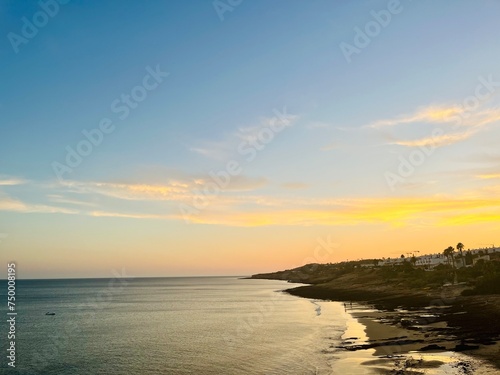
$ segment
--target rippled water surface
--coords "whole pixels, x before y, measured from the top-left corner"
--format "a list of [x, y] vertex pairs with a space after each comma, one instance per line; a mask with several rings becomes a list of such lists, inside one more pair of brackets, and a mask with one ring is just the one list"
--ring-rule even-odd
[[[36, 374], [271, 374], [314, 374], [329, 373], [331, 355], [327, 352], [332, 340], [339, 339], [346, 327], [346, 319], [339, 304], [318, 303], [288, 295], [280, 291], [292, 285], [280, 281], [246, 280], [235, 278], [160, 278], [150, 279], [107, 280], [103, 279], [18, 281], [17, 352], [17, 371]], [[49, 311], [57, 314], [51, 317], [44, 314]], [[6, 352], [6, 345], [2, 339], [2, 351]], [[2, 322], [2, 332], [6, 332], [6, 326]], [[2, 305], [6, 299], [2, 294]]]
[[[392, 359], [375, 358], [373, 350], [347, 352], [337, 348], [348, 336], [364, 341], [364, 327], [346, 312], [342, 303], [310, 300], [291, 296], [281, 291], [294, 285], [279, 281], [241, 279], [234, 277], [201, 277], [195, 278], [103, 279], [63, 280], [21, 280], [17, 282], [16, 351], [16, 370], [6, 367], [6, 356], [2, 356], [0, 374], [86, 375], [91, 374], [198, 374], [202, 375], [279, 374], [373, 374], [394, 373], [400, 365]], [[458, 360], [453, 353], [412, 355], [417, 359], [439, 364], [422, 372], [435, 375], [460, 373], [449, 362]], [[2, 315], [6, 316], [6, 284], [2, 281], [1, 296]], [[8, 328], [6, 318], [0, 321], [1, 334], [6, 336]], [[7, 353], [7, 342], [1, 338], [2, 353]], [[485, 368], [477, 373], [492, 374], [497, 372]], [[55, 312], [52, 317], [45, 312]]]

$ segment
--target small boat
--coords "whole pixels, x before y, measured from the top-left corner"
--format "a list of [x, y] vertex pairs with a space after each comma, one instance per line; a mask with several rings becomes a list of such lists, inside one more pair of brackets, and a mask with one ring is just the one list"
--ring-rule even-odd
[[52, 316], [56, 314], [53, 312], [48, 312], [44, 315], [49, 315]]

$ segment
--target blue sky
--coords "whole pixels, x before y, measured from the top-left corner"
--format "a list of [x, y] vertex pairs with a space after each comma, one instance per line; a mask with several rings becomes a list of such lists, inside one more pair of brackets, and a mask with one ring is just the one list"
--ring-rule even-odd
[[[6, 1], [0, 6], [2, 22], [0, 108], [0, 176], [0, 222], [7, 237], [0, 244], [13, 257], [29, 264], [32, 276], [102, 275], [107, 271], [72, 264], [69, 253], [100, 251], [112, 259], [118, 259], [117, 238], [124, 235], [133, 250], [141, 246], [141, 232], [157, 240], [145, 250], [151, 259], [161, 253], [172, 268], [156, 268], [131, 256], [124, 264], [145, 275], [204, 273], [197, 258], [203, 252], [201, 243], [186, 240], [193, 234], [220, 251], [221, 256], [244, 241], [258, 237], [255, 246], [274, 249], [276, 261], [271, 265], [265, 257], [255, 256], [248, 268], [245, 256], [207, 266], [206, 273], [243, 273], [300, 263], [304, 253], [297, 245], [314, 241], [314, 236], [332, 234], [340, 238], [354, 230], [373, 234], [381, 246], [396, 231], [403, 239], [414, 222], [464, 225], [471, 242], [479, 224], [487, 237], [497, 226], [495, 193], [499, 162], [497, 92], [492, 92], [474, 108], [464, 110], [464, 103], [481, 83], [481, 77], [500, 82], [497, 16], [500, 6], [497, 1], [401, 1], [388, 24], [348, 63], [339, 47], [342, 42], [355, 45], [355, 27], [364, 30], [374, 18], [371, 12], [386, 12], [391, 1], [243, 1], [219, 17], [212, 1], [85, 2], [73, 0], [59, 6], [57, 13], [16, 51], [9, 39], [9, 32], [22, 36], [23, 16], [30, 20], [42, 9], [37, 1]], [[194, 223], [188, 224], [179, 216], [179, 204], [189, 204], [208, 179], [209, 171], [222, 171], [229, 159], [238, 161], [243, 169], [227, 189], [222, 189]], [[53, 171], [53, 162], [64, 163], [68, 146], [74, 149], [84, 138], [81, 131], [97, 128], [102, 118], [112, 118], [115, 129], [60, 182]], [[111, 103], [141, 84], [149, 68], [170, 73], [123, 121], [111, 109]], [[276, 111], [286, 112], [287, 125], [249, 163], [238, 151], [238, 145], [252, 138], [276, 118]], [[401, 159], [429, 143], [429, 136], [436, 127], [444, 132], [425, 162], [391, 188], [386, 173], [396, 173]], [[45, 249], [53, 245], [69, 257], [52, 270], [41, 271], [29, 260], [35, 251], [46, 250], [47, 259], [59, 259], [61, 254]], [[457, 211], [428, 215], [427, 201], [450, 199]], [[346, 238], [344, 247], [368, 257], [361, 243]], [[83, 237], [93, 239], [76, 250], [67, 243]], [[300, 236], [277, 244], [286, 228]], [[422, 231], [437, 243], [437, 229], [425, 227]], [[72, 234], [57, 241], [58, 228], [63, 227]], [[489, 223], [478, 223], [472, 218], [481, 211]], [[453, 116], [463, 119], [459, 127], [452, 128]], [[286, 261], [283, 256], [291, 246], [293, 255]], [[25, 232], [33, 233], [29, 241], [21, 238]], [[393, 206], [404, 207], [392, 217]], [[467, 199], [474, 199], [475, 204], [460, 205]], [[181, 247], [184, 255], [173, 256]], [[434, 246], [430, 239], [421, 245]]]

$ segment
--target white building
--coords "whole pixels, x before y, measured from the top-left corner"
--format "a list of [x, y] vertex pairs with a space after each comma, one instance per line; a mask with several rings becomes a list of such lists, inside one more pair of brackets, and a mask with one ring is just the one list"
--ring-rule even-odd
[[[470, 250], [466, 250], [469, 251], [474, 255], [476, 255], [480, 253], [486, 254], [490, 254], [500, 252], [500, 247], [492, 247], [488, 248], [479, 248]], [[466, 253], [466, 251], [463, 252]]]
[[380, 261], [378, 265], [381, 266], [394, 265], [398, 264], [402, 264], [403, 262], [406, 258], [387, 258]]
[[418, 266], [426, 266], [430, 268], [434, 268], [440, 264], [448, 264], [448, 258], [441, 254], [429, 254], [431, 255], [427, 255], [421, 256], [416, 258], [416, 262], [415, 265]]
[[481, 256], [477, 258], [473, 259], [473, 265], [475, 265], [479, 260], [490, 261], [490, 256], [488, 255], [485, 255]]
[[[441, 253], [436, 254], [429, 254], [416, 257], [415, 265], [428, 268], [433, 268], [441, 264], [448, 264], [448, 258]], [[488, 248], [481, 248], [469, 250], [463, 250], [464, 257], [467, 253], [469, 251], [474, 255], [482, 254], [481, 258], [486, 260], [490, 260], [489, 255], [496, 253], [500, 253], [500, 247], [492, 247]], [[411, 257], [403, 258], [398, 257], [396, 258], [388, 258], [380, 260], [378, 264], [380, 266], [394, 265], [398, 265], [402, 264], [405, 260], [409, 262], [412, 258]], [[461, 260], [457, 257], [460, 253], [459, 251], [455, 251], [454, 255], [455, 259], [455, 265], [458, 269], [465, 266], [465, 259]]]

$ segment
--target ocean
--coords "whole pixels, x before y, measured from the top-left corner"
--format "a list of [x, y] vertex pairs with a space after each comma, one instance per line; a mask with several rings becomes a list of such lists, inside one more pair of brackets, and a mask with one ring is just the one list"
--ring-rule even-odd
[[[372, 374], [381, 373], [360, 364], [375, 358], [370, 350], [359, 351], [353, 355], [337, 348], [347, 336], [363, 340], [363, 327], [345, 311], [343, 303], [311, 300], [295, 297], [283, 292], [287, 288], [298, 285], [279, 281], [244, 279], [233, 277], [197, 277], [193, 278], [141, 278], [46, 280], [18, 280], [16, 308], [16, 369], [7, 366], [8, 340], [2, 339], [1, 374], [85, 375], [94, 374], [112, 375], [133, 374], [200, 374], [204, 375], [239, 374], [291, 375], [310, 374]], [[6, 284], [2, 281], [1, 295], [2, 313], [6, 318]], [[6, 337], [9, 329], [7, 319], [1, 318], [0, 334]], [[56, 315], [46, 315], [47, 311]]]
[[[339, 303], [315, 302], [286, 294], [281, 291], [294, 285], [279, 281], [253, 280], [231, 277], [198, 277], [192, 278], [79, 279], [65, 280], [17, 280], [16, 353], [16, 371], [6, 367], [6, 355], [1, 360], [2, 370], [8, 373], [69, 375], [108, 374], [316, 374], [331, 373], [330, 362], [333, 356], [328, 347], [341, 337], [346, 328], [346, 320], [343, 306]], [[2, 311], [6, 312], [6, 289], [2, 286]], [[2, 319], [0, 334], [7, 335], [6, 319]], [[7, 353], [7, 341], [2, 339], [2, 353]], [[44, 315], [53, 311], [56, 315]]]

